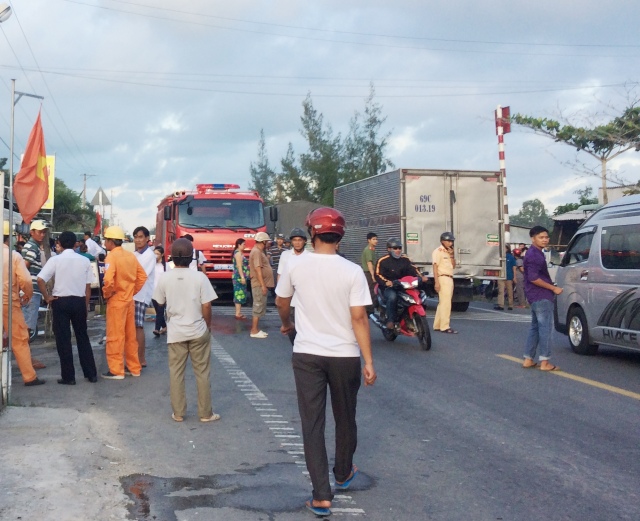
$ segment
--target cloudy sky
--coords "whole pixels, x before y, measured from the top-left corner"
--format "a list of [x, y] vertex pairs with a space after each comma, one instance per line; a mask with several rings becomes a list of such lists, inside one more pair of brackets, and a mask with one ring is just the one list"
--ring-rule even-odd
[[[613, 0], [605, 5], [596, 0], [519, 2], [443, 0], [325, 0], [310, 2], [287, 0], [181, 0], [0, 0], [11, 5], [15, 14], [0, 26], [0, 101], [0, 157], [8, 157], [11, 79], [16, 78], [17, 90], [43, 95], [43, 123], [48, 153], [57, 155], [57, 176], [80, 192], [85, 173], [89, 200], [100, 186], [113, 197], [115, 218], [130, 231], [138, 224], [153, 226], [157, 204], [164, 195], [178, 188], [192, 188], [196, 182], [238, 182], [245, 189], [250, 181], [249, 164], [256, 159], [260, 129], [264, 129], [270, 161], [276, 168], [291, 141], [297, 154], [305, 150], [299, 131], [303, 99], [310, 92], [315, 106], [337, 132], [346, 133], [352, 112], [362, 109], [372, 81], [387, 121], [384, 129], [393, 132], [388, 153], [398, 168], [499, 169], [493, 112], [498, 104], [527, 115], [610, 118], [627, 105], [628, 91], [638, 80], [640, 3], [635, 0]], [[510, 211], [515, 214], [525, 199], [540, 197], [548, 208], [577, 200], [574, 190], [590, 185], [597, 189], [598, 179], [581, 176], [565, 163], [576, 157], [571, 149], [515, 127], [505, 140]], [[21, 154], [41, 103], [25, 97], [16, 105], [15, 148]], [[640, 154], [628, 153], [613, 165], [624, 178], [635, 183], [640, 177]], [[591, 167], [598, 166], [585, 155], [582, 159]]]

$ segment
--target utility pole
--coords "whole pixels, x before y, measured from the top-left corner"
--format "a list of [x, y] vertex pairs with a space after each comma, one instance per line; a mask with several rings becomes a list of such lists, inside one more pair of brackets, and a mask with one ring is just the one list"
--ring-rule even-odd
[[82, 209], [86, 208], [86, 181], [87, 177], [94, 177], [97, 175], [93, 174], [86, 174], [81, 174], [82, 177], [83, 175], [83, 182], [82, 203]]

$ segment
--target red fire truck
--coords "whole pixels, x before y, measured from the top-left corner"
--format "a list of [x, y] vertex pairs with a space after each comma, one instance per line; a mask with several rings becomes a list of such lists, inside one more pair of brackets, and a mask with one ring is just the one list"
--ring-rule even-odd
[[257, 191], [241, 191], [238, 184], [198, 184], [194, 191], [178, 191], [165, 197], [158, 206], [155, 244], [163, 246], [168, 260], [173, 241], [188, 233], [194, 237], [194, 248], [202, 252], [205, 258], [205, 273], [217, 289], [224, 293], [232, 289], [233, 260], [232, 255], [235, 242], [238, 238], [246, 238], [245, 252], [249, 252], [253, 245], [256, 232], [265, 231], [263, 202]]

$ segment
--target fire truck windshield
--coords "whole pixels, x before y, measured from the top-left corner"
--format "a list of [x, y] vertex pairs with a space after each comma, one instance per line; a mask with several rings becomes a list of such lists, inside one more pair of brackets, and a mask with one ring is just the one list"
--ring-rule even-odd
[[190, 198], [178, 204], [178, 224], [183, 227], [190, 228], [227, 228], [231, 229], [240, 228], [256, 229], [264, 225], [264, 214], [262, 202], [254, 200], [232, 199], [200, 199]]

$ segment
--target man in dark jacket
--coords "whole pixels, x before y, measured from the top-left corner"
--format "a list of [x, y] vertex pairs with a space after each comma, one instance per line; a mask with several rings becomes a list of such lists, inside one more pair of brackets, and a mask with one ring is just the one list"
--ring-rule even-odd
[[402, 254], [402, 241], [398, 238], [390, 238], [386, 243], [388, 254], [380, 258], [377, 263], [375, 273], [378, 284], [384, 288], [384, 297], [386, 301], [386, 315], [387, 319], [386, 328], [391, 329], [395, 328], [397, 303], [397, 293], [393, 286], [393, 281], [398, 280], [406, 276], [414, 276], [426, 283], [427, 277], [422, 275], [407, 256]]

